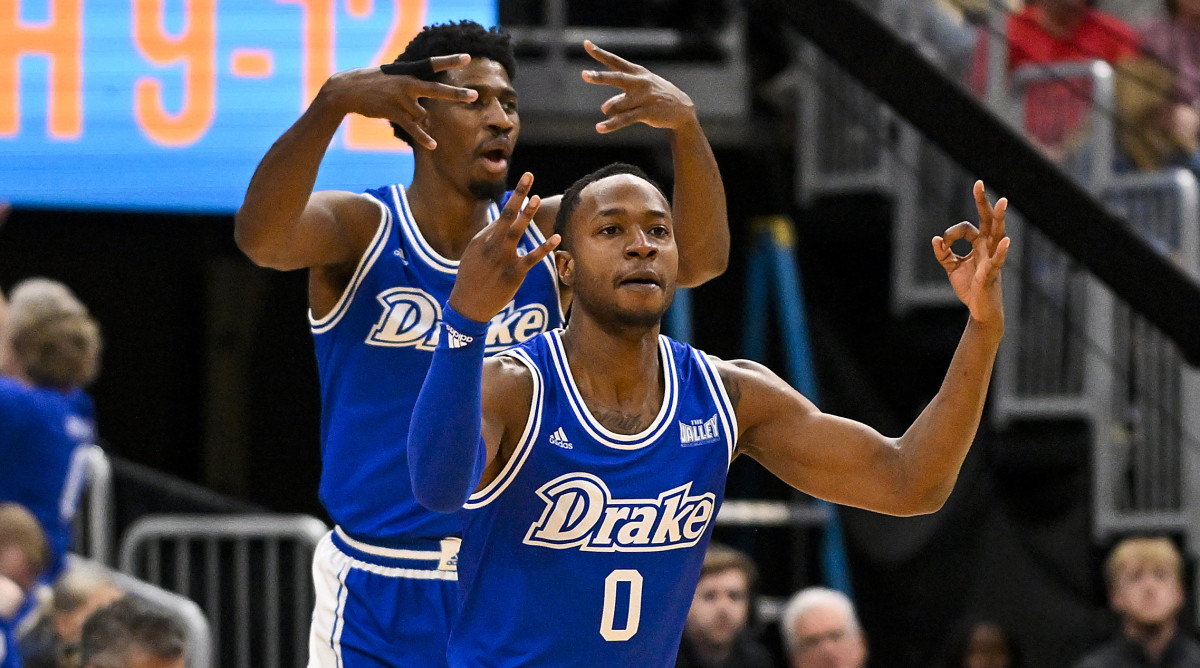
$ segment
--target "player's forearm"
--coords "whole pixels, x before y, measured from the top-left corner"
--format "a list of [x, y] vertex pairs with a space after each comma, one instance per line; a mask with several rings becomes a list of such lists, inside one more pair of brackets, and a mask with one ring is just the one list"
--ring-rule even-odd
[[412, 488], [419, 503], [433, 511], [448, 513], [458, 510], [477, 486], [483, 470], [487, 452], [482, 440], [482, 372], [487, 324], [471, 321], [455, 313], [447, 306], [444, 315], [445, 320], [437, 348], [415, 405], [409, 428], [407, 452]]
[[971, 319], [966, 328], [938, 393], [899, 441], [907, 491], [914, 506], [914, 512], [934, 512], [942, 506], [952, 490], [965, 457], [974, 440], [981, 417], [997, 351], [1003, 334], [1003, 324], [983, 324]]
[[235, 217], [235, 240], [242, 251], [256, 263], [266, 266], [277, 265], [276, 256], [288, 246], [291, 236], [312, 194], [319, 167], [331, 140], [345, 115], [323, 91], [313, 102], [300, 118], [274, 144], [261, 161], [252, 177], [243, 202]]
[[718, 165], [710, 145], [698, 120], [669, 132], [674, 168], [673, 213], [676, 238], [680, 252], [678, 283], [684, 287], [694, 287], [722, 274], [727, 269], [730, 243], [725, 193]]

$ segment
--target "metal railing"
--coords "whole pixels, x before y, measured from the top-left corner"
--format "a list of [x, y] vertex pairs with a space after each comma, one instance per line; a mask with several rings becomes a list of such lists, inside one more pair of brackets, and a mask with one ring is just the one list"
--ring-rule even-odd
[[638, 62], [637, 53], [654, 51], [656, 60], [645, 65], [687, 93], [693, 100], [713, 144], [742, 141], [747, 133], [745, 119], [750, 111], [749, 66], [744, 42], [745, 18], [740, 3], [730, 3], [727, 20], [711, 34], [713, 59], [701, 60], [688, 56], [671, 57], [695, 36], [681, 29], [586, 26], [568, 24], [567, 0], [543, 0], [541, 22], [534, 25], [509, 24], [504, 27], [512, 35], [515, 49], [535, 51], [520, 57], [519, 78], [524, 141], [542, 142], [566, 139], [577, 145], [580, 141], [642, 143], [658, 143], [655, 133], [638, 127], [612, 135], [598, 135], [591, 126], [603, 117], [599, 113], [601, 104], [615, 93], [612, 88], [588, 84], [581, 79], [579, 71], [599, 65], [581, 51], [584, 39]]
[[[1010, 210], [1011, 246], [1005, 284], [1008, 335], [997, 360], [991, 417], [1002, 425], [1013, 419], [1084, 419], [1092, 431], [1093, 532], [1100, 540], [1127, 531], [1160, 531], [1185, 534], [1193, 553], [1200, 544], [1200, 373], [1185, 363], [1175, 346], [1075, 262], [1068, 252], [1022, 222], [1019, 210]], [[803, 134], [797, 145], [798, 193], [804, 198], [829, 192], [874, 191], [891, 197], [896, 208], [893, 247], [893, 308], [900, 312], [918, 306], [954, 303], [943, 273], [930, 256], [927, 239], [955, 220], [974, 217], [972, 202], [939, 196], [937, 189], [967, 178], [957, 167], [919, 139], [915, 149], [909, 144], [904, 126], [868, 94], [816, 54], [806, 54], [807, 96], [797, 111]], [[1006, 12], [995, 6], [989, 24], [988, 71], [985, 98], [990, 106], [1135, 228], [1151, 245], [1194, 276], [1200, 276], [1200, 196], [1195, 175], [1181, 168], [1142, 173], [1114, 173], [1117, 145], [1114, 68], [1100, 61], [1034, 65], [1007, 72]], [[884, 22], [895, 20], [883, 11], [891, 0], [878, 0]]]
[[[120, 544], [120, 569], [200, 602], [215, 632], [213, 651], [224, 666], [277, 668], [284, 665], [306, 666], [308, 629], [314, 600], [310, 572], [313, 550], [329, 528], [318, 519], [304, 515], [253, 514], [249, 515], [181, 515], [144, 517], [129, 527]], [[232, 643], [223, 648], [223, 640]]]
[[[795, 144], [795, 191], [801, 202], [808, 202], [819, 196], [861, 192], [873, 192], [889, 195], [898, 193], [905, 187], [894, 179], [905, 170], [897, 163], [914, 162], [918, 137], [915, 131], [887, 106], [811, 44], [805, 42], [799, 51], [800, 67], [795, 113], [797, 128], [803, 129]], [[917, 3], [888, 0], [857, 0], [859, 4], [876, 13], [888, 24], [907, 34], [915, 33]]]
[[86, 487], [82, 492], [82, 505], [72, 521], [74, 551], [107, 566], [113, 565], [112, 543], [113, 539], [113, 511], [112, 466], [103, 449], [96, 445], [85, 445], [76, 455], [82, 462]]
[[[1150, 526], [1190, 532], [1200, 528], [1200, 441], [1200, 425], [1195, 414], [1200, 406], [1200, 372], [1186, 363], [1173, 344], [1126, 305], [1110, 300], [1113, 304], [1111, 378], [1102, 407], [1094, 475], [1096, 533], [1103, 535]], [[1161, 252], [1194, 277], [1200, 277], [1200, 193], [1195, 176], [1185, 169], [1171, 172], [1119, 175], [1105, 188], [1104, 199], [1115, 210], [1121, 213]]]

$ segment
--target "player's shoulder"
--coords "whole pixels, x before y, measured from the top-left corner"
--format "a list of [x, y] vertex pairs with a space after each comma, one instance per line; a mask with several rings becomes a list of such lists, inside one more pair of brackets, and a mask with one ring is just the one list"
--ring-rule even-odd
[[[787, 384], [776, 373], [761, 363], [747, 359], [725, 360], [712, 355], [707, 355], [708, 360], [716, 372], [726, 390], [732, 404], [737, 408], [744, 396], [771, 390], [782, 390]], [[766, 394], [759, 394], [760, 398], [770, 396]]]
[[712, 367], [723, 377], [727, 376], [745, 377], [760, 375], [764, 373], [773, 373], [764, 364], [748, 359], [737, 359], [727, 360], [711, 354], [703, 353]]
[[314, 192], [310, 198], [308, 208], [323, 209], [338, 228], [355, 236], [362, 247], [366, 247], [385, 217], [385, 209], [392, 200], [385, 188], [358, 193], [341, 190], [323, 190]]
[[483, 389], [485, 410], [498, 410], [515, 418], [520, 411], [528, 407], [541, 378], [540, 372], [536, 372], [528, 363], [511, 354], [501, 354], [485, 359], [483, 373]]

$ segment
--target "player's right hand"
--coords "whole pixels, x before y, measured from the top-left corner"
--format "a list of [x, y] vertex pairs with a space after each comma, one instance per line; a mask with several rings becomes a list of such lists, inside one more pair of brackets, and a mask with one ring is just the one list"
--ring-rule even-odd
[[[436, 141], [423, 129], [423, 123], [428, 114], [419, 102], [420, 97], [460, 102], [472, 102], [479, 93], [470, 89], [452, 86], [403, 74], [389, 74], [377, 67], [366, 67], [336, 73], [326, 82], [318, 95], [318, 99], [323, 98], [344, 114], [355, 113], [368, 117], [384, 119], [396, 123], [409, 133], [417, 143], [431, 151], [437, 147]], [[455, 54], [430, 58], [430, 64], [434, 73], [465, 66], [472, 60], [468, 54]]]
[[540, 196], [528, 197], [534, 178], [528, 171], [521, 178], [498, 218], [479, 231], [468, 244], [460, 260], [456, 281], [448, 301], [451, 307], [460, 314], [478, 322], [487, 322], [513, 300], [527, 273], [559, 245], [560, 237], [557, 233], [553, 235], [535, 249], [525, 254], [520, 254], [519, 243], [540, 205]]

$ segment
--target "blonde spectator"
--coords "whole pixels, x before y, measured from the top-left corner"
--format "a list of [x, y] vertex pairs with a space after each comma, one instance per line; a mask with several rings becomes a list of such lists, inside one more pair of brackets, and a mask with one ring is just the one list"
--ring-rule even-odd
[[45, 533], [35, 516], [27, 509], [17, 503], [0, 503], [0, 666], [21, 666], [18, 656], [17, 629], [26, 610], [30, 609], [30, 596], [39, 578], [50, 562], [50, 552]]
[[1161, 668], [1179, 668], [1200, 666], [1200, 643], [1180, 632], [1177, 617], [1185, 602], [1183, 586], [1183, 562], [1179, 551], [1171, 541], [1164, 537], [1136, 537], [1123, 540], [1112, 551], [1106, 564], [1111, 609], [1120, 617], [1121, 629], [1112, 640], [1096, 649], [1075, 664], [1076, 668], [1114, 668], [1126, 666], [1155, 666]]
[[99, 328], [78, 298], [62, 283], [38, 277], [21, 282], [12, 290], [7, 322], [0, 336], [0, 399], [0, 422], [7, 426], [0, 433], [0, 501], [20, 502], [33, 512], [48, 533], [54, 558], [46, 577], [50, 582], [63, 568], [71, 540], [71, 525], [83, 487], [83, 447], [96, 442], [93, 400], [81, 389], [97, 375], [101, 345]]
[[0, 371], [30, 383], [68, 393], [91, 383], [98, 373], [102, 341], [98, 325], [72, 291], [62, 283], [44, 278], [32, 278], [19, 283], [11, 290], [7, 324], [0, 336]]

